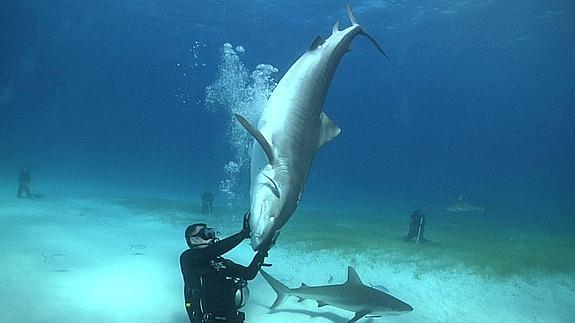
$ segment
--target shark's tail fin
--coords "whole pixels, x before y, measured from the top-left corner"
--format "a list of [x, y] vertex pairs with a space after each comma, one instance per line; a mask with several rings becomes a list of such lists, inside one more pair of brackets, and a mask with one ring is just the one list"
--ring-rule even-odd
[[270, 309], [273, 309], [280, 305], [289, 295], [289, 293], [290, 289], [286, 286], [276, 279], [274, 278], [263, 270], [260, 270], [260, 272], [264, 278], [270, 285], [273, 288], [277, 295], [276, 299], [272, 305], [271, 305]]
[[382, 53], [388, 60], [389, 58], [383, 49], [377, 42], [374, 37], [369, 34], [363, 27], [361, 27], [357, 21], [353, 13], [350, 5], [348, 4], [347, 6], [347, 10], [348, 16], [352, 24], [353, 25], [360, 26], [360, 30], [361, 30], [360, 33], [368, 38], [381, 53]]

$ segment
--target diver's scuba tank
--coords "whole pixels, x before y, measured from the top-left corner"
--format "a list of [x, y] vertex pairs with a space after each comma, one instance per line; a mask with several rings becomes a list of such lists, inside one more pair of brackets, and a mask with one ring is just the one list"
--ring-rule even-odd
[[249, 298], [250, 294], [249, 290], [247, 286], [247, 281], [243, 279], [240, 279], [237, 284], [237, 289], [235, 295], [235, 304], [237, 309], [239, 309], [246, 305], [247, 302]]

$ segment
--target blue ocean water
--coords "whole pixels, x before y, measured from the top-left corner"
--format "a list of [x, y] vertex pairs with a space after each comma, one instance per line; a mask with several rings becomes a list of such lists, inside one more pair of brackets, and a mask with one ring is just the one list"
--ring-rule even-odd
[[[468, 199], [489, 207], [496, 217], [549, 218], [573, 225], [575, 144], [574, 116], [575, 52], [573, 6], [569, 1], [486, 2], [436, 1], [421, 5], [408, 2], [359, 1], [353, 4], [358, 19], [386, 50], [390, 59], [383, 58], [366, 39], [357, 39], [339, 67], [325, 104], [325, 112], [344, 130], [341, 136], [318, 153], [306, 190], [302, 207], [369, 211], [380, 208], [407, 210], [419, 206], [439, 210], [462, 194]], [[70, 177], [109, 183], [156, 187], [184, 194], [207, 189], [217, 192], [226, 176], [224, 165], [236, 155], [227, 130], [232, 120], [225, 108], [206, 109], [206, 89], [218, 77], [224, 42], [245, 47], [240, 59], [249, 73], [261, 62], [277, 67], [276, 82], [317, 35], [328, 36], [335, 20], [346, 26], [345, 2], [327, 0], [318, 4], [269, 2], [230, 3], [219, 1], [134, 2], [2, 1], [1, 14], [0, 156], [5, 174], [16, 174], [22, 165], [30, 165], [38, 178], [64, 179]], [[238, 175], [237, 195], [247, 197], [249, 176]]]

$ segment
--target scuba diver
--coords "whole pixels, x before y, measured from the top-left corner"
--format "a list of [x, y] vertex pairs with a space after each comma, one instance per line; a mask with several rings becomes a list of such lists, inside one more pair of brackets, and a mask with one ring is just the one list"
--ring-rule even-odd
[[185, 304], [189, 319], [191, 323], [231, 322], [238, 323], [245, 322], [245, 313], [238, 311], [246, 302], [249, 295], [247, 288], [247, 281], [254, 279], [268, 254], [269, 247], [259, 249], [248, 267], [237, 264], [220, 256], [239, 245], [245, 239], [250, 238], [249, 213], [245, 213], [242, 231], [221, 240], [218, 239], [214, 230], [203, 223], [192, 224], [185, 229], [185, 237], [189, 248], [182, 253], [180, 257], [181, 270], [183, 275]]
[[214, 197], [212, 193], [205, 191], [202, 195], [202, 204], [201, 213], [204, 214], [209, 214], [211, 215], [212, 213]]
[[27, 198], [33, 198], [34, 196], [31, 192], [29, 186], [31, 182], [31, 173], [29, 167], [25, 166], [20, 172], [19, 175], [19, 179], [18, 177], [19, 184], [17, 194], [17, 198], [22, 198], [22, 192], [24, 192], [25, 193]]
[[424, 232], [425, 222], [425, 216], [421, 208], [416, 209], [410, 216], [410, 221], [408, 229], [408, 233], [404, 240], [405, 241], [410, 241], [415, 237], [418, 244], [420, 241], [424, 242], [428, 240], [423, 237]]

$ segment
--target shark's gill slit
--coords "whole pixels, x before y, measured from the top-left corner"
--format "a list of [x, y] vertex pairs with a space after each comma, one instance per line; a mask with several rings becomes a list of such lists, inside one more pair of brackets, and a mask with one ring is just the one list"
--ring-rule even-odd
[[267, 175], [266, 174], [262, 174], [273, 184], [273, 188], [272, 191], [277, 198], [280, 198], [279, 188], [278, 187], [274, 180]]

